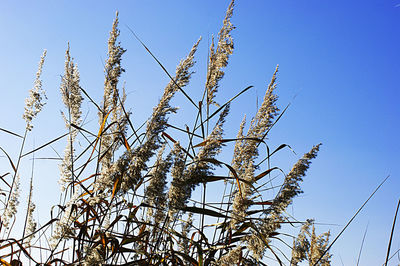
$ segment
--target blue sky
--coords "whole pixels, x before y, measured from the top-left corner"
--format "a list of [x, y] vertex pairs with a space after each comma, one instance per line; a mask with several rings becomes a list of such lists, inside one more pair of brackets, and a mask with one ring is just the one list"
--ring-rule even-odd
[[[291, 106], [270, 134], [268, 143], [273, 147], [286, 142], [296, 151], [297, 155], [283, 149], [271, 162], [288, 172], [292, 164], [315, 144], [323, 142], [319, 156], [313, 163], [303, 184], [304, 193], [294, 201], [292, 212], [298, 219], [315, 218], [317, 222], [336, 225], [322, 225], [318, 227], [319, 233], [331, 229], [332, 237], [336, 235], [382, 180], [390, 174], [390, 178], [333, 247], [333, 265], [355, 265], [365, 227], [369, 224], [360, 265], [378, 265], [384, 261], [394, 213], [399, 196], [400, 128], [399, 86], [400, 74], [400, 1], [390, 0], [346, 1], [280, 1], [237, 1], [232, 22], [237, 28], [233, 33], [235, 48], [217, 98], [221, 103], [249, 85], [255, 86], [232, 105], [232, 113], [228, 118], [227, 137], [234, 137], [244, 113], [250, 118], [256, 110], [257, 97], [260, 102], [276, 65], [280, 65], [278, 80], [279, 105], [282, 109], [290, 102]], [[61, 134], [64, 126], [59, 114], [62, 104], [59, 94], [60, 77], [63, 73], [65, 49], [70, 41], [71, 52], [81, 72], [81, 84], [96, 100], [101, 101], [103, 80], [103, 64], [106, 57], [107, 38], [117, 9], [120, 13], [121, 44], [127, 51], [122, 59], [126, 72], [123, 76], [128, 94], [127, 103], [139, 123], [150, 114], [169, 79], [133, 37], [126, 26], [133, 29], [171, 73], [200, 35], [203, 39], [197, 54], [196, 74], [187, 90], [195, 98], [201, 94], [204, 84], [208, 44], [212, 35], [218, 32], [229, 1], [32, 1], [17, 2], [5, 0], [0, 3], [0, 70], [2, 99], [0, 107], [0, 127], [23, 133], [24, 123], [22, 119], [24, 100], [32, 86], [39, 59], [44, 48], [48, 53], [43, 73], [43, 84], [48, 96], [48, 103], [36, 121], [29, 145], [42, 143]], [[52, 192], [57, 189], [57, 164], [38, 161], [35, 167], [38, 209], [43, 212]], [[0, 132], [3, 144], [16, 157], [17, 152], [11, 138]], [[400, 249], [400, 227], [396, 227], [392, 251]], [[184, 103], [184, 98], [178, 95], [174, 103], [184, 110], [191, 107]], [[178, 121], [185, 117], [182, 113], [170, 121]], [[389, 265], [399, 263], [396, 256]], [[93, 108], [89, 116], [96, 114]], [[41, 167], [47, 170], [40, 174]]]

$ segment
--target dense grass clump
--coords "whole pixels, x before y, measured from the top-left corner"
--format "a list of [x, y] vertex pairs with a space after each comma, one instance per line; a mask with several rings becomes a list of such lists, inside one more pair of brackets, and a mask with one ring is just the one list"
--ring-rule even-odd
[[[310, 148], [288, 173], [269, 163], [270, 156], [289, 146], [282, 145], [271, 151], [266, 141], [269, 132], [284, 112], [279, 111], [275, 92], [278, 67], [274, 71], [261, 105], [246, 127], [246, 116], [240, 126], [236, 138], [227, 138], [223, 128], [229, 116], [230, 103], [252, 86], [246, 88], [222, 104], [217, 103], [216, 98], [224, 72], [234, 48], [231, 33], [234, 28], [231, 22], [234, 4], [232, 0], [216, 40], [211, 41], [204, 92], [201, 99], [192, 99], [184, 88], [190, 83], [200, 38], [177, 67], [174, 77], [156, 60], [171, 78], [150, 117], [141, 127], [136, 127], [126, 102], [125, 92], [119, 81], [123, 69], [121, 62], [125, 50], [119, 42], [118, 14], [113, 24], [108, 43], [108, 57], [105, 63], [104, 95], [101, 103], [95, 103], [80, 84], [80, 74], [68, 47], [65, 57], [65, 67], [60, 88], [64, 109], [62, 116], [65, 122], [66, 133], [55, 140], [64, 139], [67, 144], [64, 152], [60, 152], [60, 202], [51, 210], [52, 219], [39, 225], [34, 218], [33, 186], [31, 180], [22, 236], [18, 235], [14, 227], [19, 199], [20, 176], [19, 171], [21, 158], [29, 153], [24, 152], [24, 143], [33, 127], [33, 121], [44, 105], [46, 98], [40, 77], [46, 53], [41, 58], [34, 86], [27, 101], [25, 110], [26, 130], [23, 136], [9, 132], [23, 139], [20, 155], [16, 161], [8, 157], [12, 169], [9, 174], [1, 175], [0, 259], [4, 265], [17, 265], [21, 262], [61, 265], [262, 265], [269, 259], [275, 263], [295, 265], [306, 260], [312, 265], [330, 265], [330, 255], [327, 251], [329, 233], [317, 236], [312, 220], [303, 222], [298, 236], [283, 234], [280, 229], [283, 223], [299, 224], [285, 212], [296, 196], [301, 193], [301, 181], [320, 148], [320, 144]], [[168, 123], [169, 115], [178, 111], [170, 102], [176, 93], [182, 93], [197, 113], [184, 129]], [[95, 130], [85, 125], [81, 108], [83, 101], [88, 101], [97, 111], [98, 124]], [[219, 156], [225, 145], [234, 145], [231, 163], [225, 161]], [[211, 190], [218, 186], [220, 202], [209, 201], [206, 192]], [[291, 248], [285, 253], [277, 243], [282, 243]], [[40, 150], [54, 141], [51, 141], [35, 150]], [[280, 179], [280, 185], [272, 186]]]

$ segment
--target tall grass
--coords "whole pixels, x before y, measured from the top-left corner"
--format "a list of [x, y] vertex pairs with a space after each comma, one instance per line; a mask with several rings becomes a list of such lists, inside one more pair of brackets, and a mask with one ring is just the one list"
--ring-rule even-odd
[[[96, 103], [80, 85], [80, 74], [68, 47], [65, 57], [65, 67], [60, 87], [64, 110], [62, 114], [66, 128], [65, 134], [29, 152], [24, 149], [25, 141], [33, 127], [33, 121], [45, 104], [45, 96], [40, 79], [45, 53], [42, 57], [34, 86], [27, 101], [25, 110], [26, 130], [24, 136], [11, 132], [7, 132], [23, 140], [16, 162], [3, 150], [10, 164], [10, 173], [1, 175], [0, 260], [5, 265], [17, 265], [22, 261], [33, 264], [122, 265], [263, 265], [267, 258], [277, 263], [295, 265], [306, 260], [311, 265], [330, 265], [330, 255], [327, 251], [329, 233], [317, 235], [311, 219], [302, 223], [298, 237], [281, 232], [282, 223], [298, 224], [285, 210], [302, 191], [300, 185], [312, 161], [317, 155], [320, 144], [310, 148], [288, 173], [270, 163], [269, 159], [281, 150], [289, 147], [285, 144], [273, 149], [268, 146], [267, 135], [284, 112], [278, 109], [276, 92], [278, 67], [274, 71], [263, 100], [255, 116], [248, 121], [245, 117], [239, 127], [239, 133], [224, 132], [225, 121], [229, 119], [230, 103], [252, 87], [247, 87], [226, 102], [217, 103], [216, 97], [230, 57], [234, 49], [231, 33], [235, 28], [231, 22], [234, 4], [233, 0], [227, 10], [223, 25], [216, 39], [211, 41], [205, 84], [202, 99], [192, 99], [185, 88], [190, 83], [200, 38], [177, 67], [174, 75], [168, 73], [161, 63], [154, 57], [170, 78], [158, 103], [143, 126], [136, 127], [125, 101], [127, 97], [119, 79], [124, 70], [121, 61], [125, 50], [119, 42], [118, 13], [112, 26], [108, 43], [108, 57], [105, 63], [104, 93], [102, 102]], [[35, 192], [31, 180], [22, 236], [13, 231], [19, 202], [19, 171], [21, 158], [43, 148], [60, 139], [66, 139], [65, 152], [59, 151], [59, 163], [60, 202], [51, 209], [52, 217], [48, 222], [39, 224], [34, 218], [35, 207], [32, 196]], [[169, 116], [179, 110], [170, 103], [176, 93], [182, 93], [197, 112], [184, 129], [168, 123]], [[98, 126], [94, 131], [83, 122], [81, 106], [83, 101], [88, 101], [97, 111]], [[231, 162], [224, 161], [219, 155], [226, 145], [234, 145]], [[209, 199], [207, 191], [215, 191], [216, 186], [221, 200], [214, 202]], [[283, 252], [278, 242], [290, 247], [289, 252]], [[200, 198], [193, 194], [200, 191]], [[142, 43], [152, 57], [151, 51]]]

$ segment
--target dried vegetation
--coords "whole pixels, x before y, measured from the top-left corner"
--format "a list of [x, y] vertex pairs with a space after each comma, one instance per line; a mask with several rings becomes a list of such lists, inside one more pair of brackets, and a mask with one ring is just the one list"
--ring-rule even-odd
[[[330, 255], [325, 252], [330, 234], [317, 236], [310, 220], [305, 222], [298, 236], [285, 236], [280, 230], [283, 223], [299, 224], [285, 212], [295, 196], [301, 193], [300, 184], [311, 162], [317, 155], [320, 145], [316, 145], [299, 160], [286, 175], [278, 166], [270, 167], [269, 158], [288, 145], [282, 145], [270, 152], [266, 136], [282, 114], [276, 105], [278, 97], [275, 92], [278, 66], [274, 72], [259, 110], [246, 128], [244, 117], [236, 138], [224, 131], [224, 123], [229, 117], [230, 103], [252, 87], [246, 88], [221, 105], [215, 101], [224, 72], [234, 48], [231, 32], [235, 28], [231, 22], [234, 4], [232, 0], [216, 40], [211, 42], [206, 80], [202, 99], [192, 100], [187, 89], [190, 80], [200, 39], [193, 46], [186, 57], [179, 64], [173, 77], [167, 73], [171, 78], [151, 116], [143, 126], [135, 129], [132, 115], [125, 103], [126, 96], [119, 80], [123, 69], [121, 60], [125, 51], [119, 42], [118, 14], [113, 24], [108, 43], [108, 57], [105, 63], [104, 97], [101, 103], [95, 104], [80, 84], [79, 71], [70, 53], [69, 43], [60, 87], [64, 110], [62, 114], [66, 127], [66, 134], [56, 139], [65, 139], [67, 144], [59, 164], [60, 202], [54, 207], [52, 219], [46, 223], [34, 221], [35, 206], [32, 195], [35, 190], [31, 182], [23, 233], [13, 230], [19, 199], [20, 176], [19, 167], [23, 155], [25, 141], [33, 127], [33, 120], [41, 110], [46, 99], [40, 78], [46, 52], [42, 55], [34, 86], [27, 101], [25, 110], [26, 130], [16, 163], [10, 158], [11, 174], [1, 176], [0, 260], [5, 265], [17, 265], [20, 261], [50, 265], [261, 265], [267, 260], [277, 263], [296, 265], [305, 259], [312, 265], [329, 265]], [[181, 128], [168, 124], [168, 117], [179, 110], [169, 102], [176, 93], [183, 93], [196, 111], [196, 117], [187, 123], [192, 127]], [[87, 98], [97, 111], [99, 123], [95, 132], [83, 124], [81, 105]], [[234, 145], [232, 163], [225, 162], [219, 155], [225, 145]], [[219, 191], [221, 200], [211, 203], [206, 196], [209, 191]], [[281, 251], [276, 242], [282, 242], [290, 247], [288, 255]], [[278, 179], [282, 180], [275, 190], [271, 189], [272, 178]], [[184, 132], [188, 138], [176, 139], [177, 132]], [[196, 199], [193, 195], [195, 190], [201, 191], [202, 199]], [[266, 199], [266, 192], [276, 191], [274, 196]], [[52, 141], [39, 147], [45, 148]]]

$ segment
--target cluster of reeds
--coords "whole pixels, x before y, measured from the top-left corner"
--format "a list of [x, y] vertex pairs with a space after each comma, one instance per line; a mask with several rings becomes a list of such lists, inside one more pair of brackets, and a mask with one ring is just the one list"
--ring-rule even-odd
[[[52, 209], [52, 219], [39, 225], [33, 218], [35, 206], [32, 200], [32, 180], [22, 236], [11, 237], [19, 199], [19, 166], [23, 153], [25, 140], [34, 126], [32, 121], [42, 108], [46, 97], [42, 89], [40, 77], [45, 55], [41, 59], [34, 87], [30, 92], [25, 111], [26, 129], [17, 163], [8, 157], [12, 169], [9, 174], [1, 175], [0, 259], [4, 265], [18, 265], [22, 260], [35, 264], [78, 265], [263, 265], [266, 258], [281, 264], [295, 265], [306, 260], [312, 265], [330, 265], [330, 255], [326, 252], [329, 234], [317, 235], [311, 221], [305, 221], [298, 236], [286, 237], [280, 232], [282, 224], [294, 221], [285, 210], [301, 192], [300, 184], [313, 158], [317, 156], [320, 145], [313, 146], [286, 174], [278, 166], [270, 167], [269, 158], [287, 145], [281, 145], [271, 152], [266, 140], [268, 133], [283, 113], [277, 108], [276, 83], [278, 68], [274, 72], [260, 108], [247, 127], [245, 117], [235, 138], [224, 132], [224, 124], [229, 114], [231, 102], [252, 87], [246, 88], [223, 104], [218, 104], [215, 97], [234, 47], [231, 32], [234, 28], [231, 22], [234, 4], [232, 0], [216, 41], [212, 40], [203, 97], [194, 102], [185, 88], [189, 83], [195, 62], [194, 58], [200, 39], [195, 43], [186, 57], [178, 64], [174, 77], [160, 64], [171, 79], [151, 116], [142, 127], [134, 127], [133, 119], [125, 103], [126, 95], [119, 82], [120, 75], [124, 70], [120, 62], [125, 51], [119, 43], [118, 14], [113, 24], [108, 43], [108, 57], [105, 63], [104, 95], [101, 103], [95, 103], [81, 86], [79, 72], [68, 47], [60, 89], [65, 108], [62, 114], [66, 127], [66, 134], [56, 139], [66, 139], [67, 144], [60, 165], [61, 202]], [[197, 114], [185, 129], [167, 123], [169, 115], [178, 111], [169, 102], [176, 93], [183, 93]], [[96, 132], [85, 127], [82, 117], [81, 104], [88, 99], [98, 113], [98, 124]], [[224, 161], [218, 156], [224, 146], [234, 144], [233, 158], [231, 162]], [[219, 189], [220, 202], [208, 201], [207, 191], [215, 191], [216, 185], [225, 189]], [[277, 248], [276, 242], [282, 242], [292, 248], [288, 255]], [[272, 188], [272, 175], [281, 183]], [[200, 200], [192, 195], [197, 188], [201, 193]], [[216, 170], [225, 169], [226, 175], [217, 175]], [[266, 199], [265, 193], [275, 191], [274, 196]], [[188, 137], [178, 140], [176, 135]], [[77, 145], [77, 138], [82, 143], [87, 145]], [[260, 148], [266, 156], [260, 156]]]

